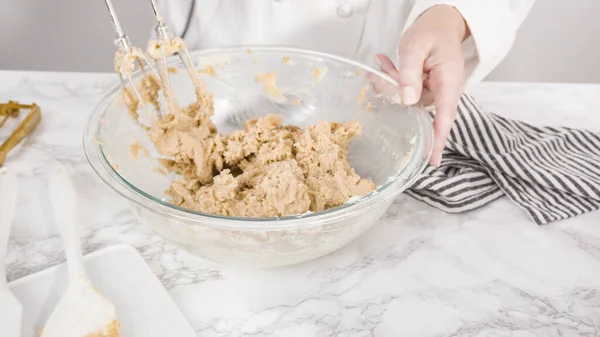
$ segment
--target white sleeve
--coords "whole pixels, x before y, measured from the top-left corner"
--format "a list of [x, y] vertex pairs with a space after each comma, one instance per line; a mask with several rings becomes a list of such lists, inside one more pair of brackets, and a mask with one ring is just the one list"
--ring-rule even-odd
[[467, 77], [467, 83], [479, 82], [492, 71], [504, 58], [508, 53], [513, 44], [517, 30], [521, 25], [536, 0], [416, 0], [408, 18], [404, 31], [424, 12], [433, 6], [443, 4], [453, 6], [464, 18], [469, 28], [471, 36], [463, 42], [463, 53], [465, 57], [465, 69]]

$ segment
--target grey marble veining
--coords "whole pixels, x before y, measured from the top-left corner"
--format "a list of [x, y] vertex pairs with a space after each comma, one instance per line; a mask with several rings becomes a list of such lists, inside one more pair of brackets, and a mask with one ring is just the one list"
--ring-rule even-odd
[[[104, 91], [115, 80], [114, 75], [98, 74], [0, 72], [0, 102], [10, 99], [38, 103], [43, 111], [43, 124], [8, 159], [6, 165], [18, 171], [21, 188], [16, 218], [7, 261], [9, 279], [13, 280], [64, 261], [61, 242], [57, 236], [48, 200], [47, 175], [57, 162], [67, 165], [74, 171], [81, 195], [81, 212], [84, 216], [84, 251], [88, 252], [116, 243], [125, 243], [136, 247], [201, 336], [353, 336], [600, 336], [600, 212], [540, 227], [534, 225], [523, 211], [504, 198], [479, 210], [461, 215], [448, 215], [401, 195], [377, 225], [357, 241], [335, 253], [314, 261], [291, 267], [261, 270], [244, 269], [220, 265], [194, 257], [162, 241], [134, 217], [125, 201], [104, 185], [87, 165], [81, 145], [82, 131], [89, 113]], [[486, 110], [539, 125], [584, 127], [600, 132], [600, 85], [484, 83], [469, 90]], [[1, 140], [8, 130], [0, 130]]]

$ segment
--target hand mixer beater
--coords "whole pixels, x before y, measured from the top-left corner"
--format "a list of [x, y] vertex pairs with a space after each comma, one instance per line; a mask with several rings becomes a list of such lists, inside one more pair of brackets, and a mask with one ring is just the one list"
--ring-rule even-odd
[[[144, 124], [154, 124], [156, 117], [161, 118], [168, 114], [175, 115], [180, 109], [169, 83], [169, 71], [167, 67], [167, 58], [177, 53], [194, 85], [198, 103], [202, 105], [204, 98], [202, 91], [203, 85], [183, 40], [171, 34], [166, 23], [159, 13], [158, 7], [155, 0], [150, 0], [157, 23], [155, 28], [156, 40], [151, 41], [147, 50], [149, 57], [139, 48], [132, 45], [127, 35], [123, 32], [113, 6], [110, 0], [105, 0], [111, 17], [111, 21], [117, 36], [115, 43], [118, 49], [115, 55], [115, 69], [120, 76], [126, 103], [136, 119], [140, 117], [136, 112], [140, 107], [151, 120]], [[137, 89], [132, 76], [136, 70], [142, 71], [144, 75], [141, 82], [142, 87], [148, 89], [141, 91]], [[152, 115], [144, 102], [152, 102], [158, 116]], [[162, 89], [164, 104], [160, 104], [158, 88]], [[161, 107], [167, 106], [167, 114]], [[145, 97], [149, 95], [154, 97]]]

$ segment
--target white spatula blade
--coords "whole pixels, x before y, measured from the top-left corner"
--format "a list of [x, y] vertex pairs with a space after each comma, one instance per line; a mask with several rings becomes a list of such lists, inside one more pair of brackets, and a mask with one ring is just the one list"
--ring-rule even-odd
[[21, 336], [22, 309], [22, 305], [9, 289], [0, 289], [0, 336]]

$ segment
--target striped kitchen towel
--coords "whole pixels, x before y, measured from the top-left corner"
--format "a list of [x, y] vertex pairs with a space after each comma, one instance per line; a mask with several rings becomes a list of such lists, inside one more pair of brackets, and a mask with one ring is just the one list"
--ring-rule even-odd
[[470, 95], [463, 95], [459, 104], [457, 119], [450, 133], [440, 167], [427, 167], [421, 176], [407, 193], [414, 197], [448, 213], [460, 213], [480, 207], [504, 195], [524, 209], [537, 224], [544, 224], [586, 213], [600, 208], [600, 134], [587, 131], [568, 128], [537, 127], [484, 112]]

